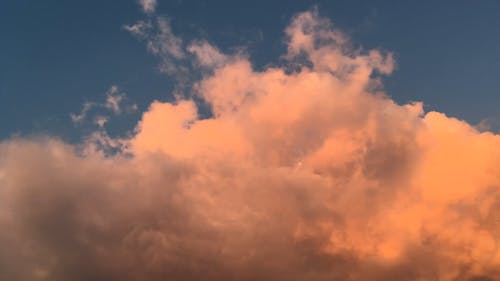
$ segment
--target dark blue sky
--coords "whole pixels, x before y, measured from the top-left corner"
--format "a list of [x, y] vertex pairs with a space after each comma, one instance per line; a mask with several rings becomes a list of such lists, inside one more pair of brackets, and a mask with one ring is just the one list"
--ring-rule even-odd
[[[499, 121], [500, 43], [500, 1], [408, 1], [207, 1], [158, 0], [157, 14], [169, 17], [175, 33], [184, 38], [205, 38], [226, 52], [238, 46], [245, 46], [257, 69], [278, 62], [285, 49], [283, 31], [292, 15], [317, 5], [320, 15], [329, 17], [338, 27], [351, 36], [354, 43], [367, 49], [380, 48], [395, 53], [398, 65], [396, 72], [385, 79], [386, 92], [400, 103], [416, 100], [424, 101], [427, 110], [437, 110], [474, 124], [485, 118]], [[15, 0], [0, 0], [0, 139], [16, 134], [31, 134], [48, 133], [72, 141], [85, 134], [85, 127], [74, 127], [69, 115], [80, 111], [85, 101], [102, 101], [105, 92], [113, 85], [117, 85], [140, 109], [134, 114], [116, 117], [110, 124], [110, 132], [116, 134], [132, 129], [140, 115], [153, 99], [170, 100], [173, 81], [158, 70], [158, 60], [146, 51], [144, 44], [133, 38], [122, 26], [147, 18], [134, 0], [39, 1]]]

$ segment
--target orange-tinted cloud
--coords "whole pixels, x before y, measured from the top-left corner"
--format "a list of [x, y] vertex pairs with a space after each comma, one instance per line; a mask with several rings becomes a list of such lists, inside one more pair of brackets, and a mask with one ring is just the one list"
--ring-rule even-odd
[[194, 93], [211, 107], [213, 117], [201, 119], [194, 99], [180, 99], [173, 103], [154, 102], [144, 114], [124, 152], [111, 156], [49, 138], [36, 140], [14, 139], [0, 144], [0, 240], [0, 271], [6, 280], [402, 280], [499, 280], [500, 254], [497, 250], [500, 229], [500, 137], [489, 132], [481, 133], [467, 123], [436, 112], [424, 113], [421, 103], [400, 105], [384, 95], [378, 75], [391, 73], [394, 67], [392, 56], [383, 52], [352, 50], [347, 36], [332, 28], [331, 22], [312, 11], [297, 15], [286, 30], [289, 44], [286, 58], [291, 67], [273, 67], [257, 72], [243, 55], [224, 55], [205, 44], [197, 46], [210, 58], [218, 58], [213, 71], [196, 84]]

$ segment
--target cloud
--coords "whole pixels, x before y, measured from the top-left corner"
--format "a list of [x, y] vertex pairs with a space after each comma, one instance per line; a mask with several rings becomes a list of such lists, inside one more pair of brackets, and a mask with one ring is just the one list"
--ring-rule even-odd
[[180, 37], [174, 34], [170, 19], [162, 16], [155, 16], [146, 21], [140, 20], [131, 25], [125, 25], [123, 28], [140, 41], [144, 42], [149, 53], [155, 56], [160, 60], [159, 71], [174, 79], [176, 86], [174, 92], [174, 96], [182, 96], [189, 95], [194, 85], [200, 77], [209, 73], [236, 58], [245, 56], [244, 52], [240, 50], [233, 54], [224, 54], [214, 45], [203, 39], [195, 39], [187, 43]]
[[219, 67], [226, 63], [228, 61], [229, 57], [221, 53], [217, 48], [206, 41], [195, 41], [190, 44], [187, 48], [188, 52], [189, 52], [195, 55], [197, 64], [199, 66], [209, 68], [211, 69]]
[[125, 25], [122, 27], [133, 35], [136, 36], [141, 39], [145, 38], [147, 34], [148, 30], [152, 28], [151, 22], [139, 21], [138, 22], [132, 25]]
[[83, 105], [81, 112], [78, 114], [70, 114], [70, 116], [71, 120], [75, 123], [80, 123], [85, 119], [88, 112], [94, 105], [94, 104], [89, 102], [85, 102]]
[[119, 92], [118, 87], [114, 85], [107, 91], [106, 96], [106, 102], [104, 105], [104, 107], [110, 110], [116, 114], [122, 113], [121, 112], [120, 104], [124, 98], [124, 94]]
[[142, 9], [144, 13], [150, 14], [155, 12], [157, 4], [157, 1], [155, 0], [139, 0], [139, 4], [140, 4]]
[[[391, 54], [377, 50], [354, 49], [346, 36], [314, 10], [296, 15], [285, 32], [288, 39], [288, 51], [284, 56], [293, 67], [291, 72], [287, 66], [255, 70], [247, 57], [220, 54], [227, 59], [195, 84], [195, 94], [211, 107], [212, 115], [201, 119], [195, 99], [185, 98], [169, 103], [153, 101], [129, 139], [116, 140], [101, 134], [80, 145], [71, 145], [50, 137], [39, 139], [11, 139], [0, 143], [0, 228], [7, 230], [0, 232], [0, 273], [5, 280], [348, 280], [356, 281], [409, 280], [500, 280], [498, 242], [500, 234], [500, 136], [487, 132], [481, 133], [471, 125], [438, 112], [424, 112], [422, 103], [398, 104], [384, 94], [379, 76], [391, 73], [395, 65]], [[211, 48], [199, 48], [194, 54], [202, 65], [203, 58], [214, 58]], [[108, 154], [95, 142], [119, 147], [119, 153]]]
[[[69, 115], [74, 124], [81, 124], [87, 117], [89, 113], [94, 110], [100, 109], [104, 109], [111, 112], [115, 115], [119, 115], [124, 111], [129, 113], [137, 111], [137, 105], [133, 103], [127, 98], [125, 93], [121, 92], [116, 85], [112, 85], [106, 93], [106, 99], [103, 103], [93, 102], [84, 102], [81, 112], [77, 114], [73, 113]], [[98, 125], [99, 127], [103, 127], [109, 120], [108, 116], [99, 115], [94, 118], [94, 123]]]
[[161, 71], [170, 75], [174, 75], [185, 72], [183, 62], [186, 55], [183, 46], [183, 40], [172, 32], [172, 30], [169, 19], [162, 17], [155, 17], [154, 21], [139, 21], [132, 25], [125, 25], [124, 29], [140, 40], [146, 42], [147, 50], [152, 54], [161, 59], [160, 71]]
[[105, 124], [109, 121], [109, 117], [103, 116], [98, 116], [94, 119], [94, 123], [99, 126], [97, 127], [103, 128]]

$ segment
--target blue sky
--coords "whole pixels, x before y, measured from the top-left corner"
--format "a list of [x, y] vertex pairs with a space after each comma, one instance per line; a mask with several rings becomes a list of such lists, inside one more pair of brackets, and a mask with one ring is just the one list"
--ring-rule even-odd
[[[495, 1], [421, 1], [409, 3], [398, 1], [285, 1], [159, 1], [155, 13], [169, 18], [174, 34], [186, 39], [203, 38], [227, 52], [244, 46], [256, 68], [279, 63], [279, 56], [285, 52], [284, 35], [283, 31], [294, 14], [317, 6], [320, 14], [331, 19], [337, 26], [351, 37], [355, 45], [368, 49], [377, 48], [393, 52], [398, 66], [395, 73], [383, 79], [387, 93], [400, 103], [416, 100], [425, 102], [427, 110], [437, 110], [474, 124], [490, 118], [494, 131], [500, 117], [498, 91], [500, 72], [499, 2]], [[0, 3], [0, 25], [2, 37], [0, 48], [0, 140], [13, 135], [51, 134], [73, 142], [92, 130], [91, 126], [73, 124], [69, 114], [79, 113], [85, 102], [102, 102], [111, 86], [116, 85], [139, 108], [135, 112], [113, 117], [108, 123], [107, 128], [111, 134], [119, 135], [132, 130], [140, 115], [154, 99], [171, 100], [174, 81], [158, 69], [159, 60], [146, 51], [145, 45], [125, 30], [124, 26], [150, 17], [141, 11], [137, 1], [91, 1], [48, 1], [6, 0]]]

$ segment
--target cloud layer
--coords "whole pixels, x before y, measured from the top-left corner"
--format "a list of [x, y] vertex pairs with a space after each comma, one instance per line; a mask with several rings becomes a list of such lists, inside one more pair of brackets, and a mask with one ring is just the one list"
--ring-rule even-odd
[[500, 230], [500, 137], [488, 132], [481, 133], [467, 123], [436, 112], [423, 113], [422, 103], [398, 105], [384, 94], [379, 77], [393, 72], [394, 62], [390, 53], [353, 49], [347, 37], [313, 10], [296, 15], [285, 31], [288, 42], [285, 66], [256, 71], [244, 55], [224, 55], [205, 41], [194, 42], [183, 51], [180, 41], [169, 35], [166, 45], [150, 45], [150, 49], [177, 59], [189, 53], [194, 54], [198, 68], [211, 67], [212, 71], [193, 86], [194, 95], [210, 106], [211, 118], [201, 118], [195, 99], [185, 98], [172, 103], [153, 102], [120, 154], [107, 155], [94, 147], [69, 145], [50, 137], [38, 139], [12, 139], [0, 143], [0, 273], [2, 280], [315, 280], [387, 280], [500, 280], [498, 242]]

